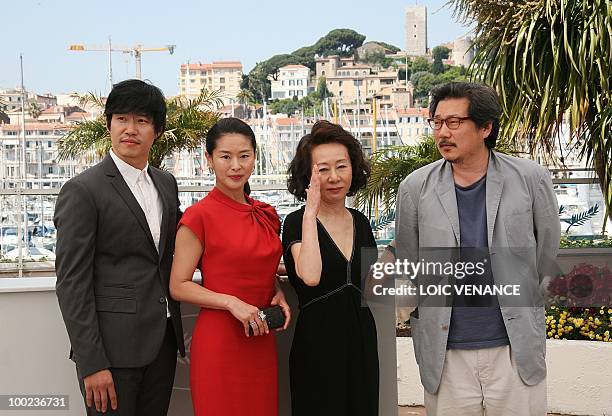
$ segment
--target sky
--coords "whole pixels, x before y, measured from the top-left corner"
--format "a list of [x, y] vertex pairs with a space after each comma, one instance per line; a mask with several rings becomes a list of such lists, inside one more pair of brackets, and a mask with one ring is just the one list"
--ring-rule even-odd
[[[177, 46], [173, 55], [166, 52], [145, 52], [142, 58], [143, 77], [158, 86], [169, 96], [177, 94], [179, 67], [183, 62], [208, 62], [222, 60], [240, 60], [245, 74], [258, 62], [280, 53], [289, 53], [303, 46], [311, 45], [335, 28], [350, 28], [366, 36], [366, 41], [383, 41], [405, 49], [404, 31], [405, 7], [419, 3], [428, 7], [428, 47], [433, 47], [466, 34], [470, 30], [454, 19], [451, 6], [446, 6], [447, 0], [311, 0], [307, 2], [256, 0], [176, 0], [172, 1], [88, 0], [19, 0], [3, 8], [3, 50], [0, 66], [0, 88], [13, 88], [20, 84], [19, 54], [23, 54], [24, 84], [27, 90], [42, 93], [96, 92], [105, 94], [108, 89], [108, 54], [104, 52], [72, 52], [67, 50], [70, 44], [83, 44], [89, 47], [107, 48], [109, 35], [114, 47], [132, 47], [138, 44], [148, 47]], [[113, 82], [135, 77], [134, 58], [127, 54], [112, 53]]]

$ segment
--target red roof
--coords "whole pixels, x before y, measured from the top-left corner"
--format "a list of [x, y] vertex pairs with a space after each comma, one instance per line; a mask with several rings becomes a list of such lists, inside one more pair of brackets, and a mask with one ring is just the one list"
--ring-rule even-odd
[[287, 118], [282, 117], [284, 118], [277, 118], [273, 120], [274, 123], [281, 126], [293, 125], [297, 125], [300, 124], [300, 120], [291, 117]]

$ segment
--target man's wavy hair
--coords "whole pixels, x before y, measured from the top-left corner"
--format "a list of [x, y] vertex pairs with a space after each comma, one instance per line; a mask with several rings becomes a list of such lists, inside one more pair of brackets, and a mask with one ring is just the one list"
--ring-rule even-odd
[[310, 133], [301, 138], [297, 148], [295, 155], [288, 168], [288, 178], [287, 185], [289, 192], [295, 196], [299, 201], [306, 201], [306, 190], [309, 184], [312, 170], [312, 149], [318, 145], [332, 143], [338, 143], [344, 145], [347, 149], [352, 167], [352, 181], [347, 196], [353, 196], [360, 189], [366, 185], [370, 172], [370, 166], [363, 153], [362, 147], [358, 141], [354, 136], [339, 125], [326, 121], [319, 121], [314, 124]]

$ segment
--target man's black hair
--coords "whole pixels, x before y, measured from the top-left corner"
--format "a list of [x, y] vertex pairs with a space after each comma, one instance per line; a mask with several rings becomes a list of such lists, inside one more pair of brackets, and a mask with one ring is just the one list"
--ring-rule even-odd
[[110, 130], [111, 119], [113, 114], [125, 114], [130, 113], [144, 115], [152, 118], [156, 134], [164, 133], [166, 121], [166, 104], [164, 96], [161, 90], [152, 84], [136, 79], [130, 79], [118, 83], [114, 85], [107, 99], [104, 113], [106, 117], [107, 126]]

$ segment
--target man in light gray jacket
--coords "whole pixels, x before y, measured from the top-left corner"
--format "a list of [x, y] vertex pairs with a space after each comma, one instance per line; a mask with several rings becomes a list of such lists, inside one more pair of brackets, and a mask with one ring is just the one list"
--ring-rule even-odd
[[[497, 93], [489, 86], [469, 83], [450, 83], [434, 89], [430, 107], [430, 121], [437, 146], [443, 158], [412, 173], [401, 184], [397, 196], [396, 244], [397, 258], [418, 262], [428, 249], [441, 248], [450, 251], [469, 248], [487, 253], [485, 263], [489, 264], [490, 286], [515, 283], [520, 287], [520, 297], [489, 296], [476, 299], [454, 293], [446, 304], [425, 305], [424, 296], [410, 318], [416, 358], [425, 390], [425, 403], [428, 415], [514, 415], [546, 415], [545, 315], [538, 289], [545, 272], [557, 256], [560, 234], [557, 201], [548, 171], [531, 160], [504, 155], [493, 150], [498, 135], [501, 110]], [[467, 286], [473, 282], [465, 278], [462, 283]]]

